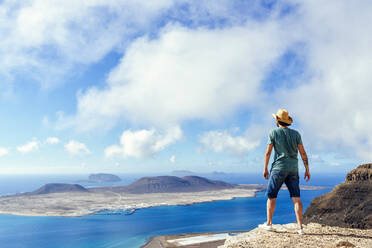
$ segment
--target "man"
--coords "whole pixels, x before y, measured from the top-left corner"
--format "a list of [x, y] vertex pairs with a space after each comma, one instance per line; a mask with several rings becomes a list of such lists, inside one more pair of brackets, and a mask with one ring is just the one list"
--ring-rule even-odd
[[[278, 192], [280, 189], [283, 183], [285, 183], [288, 189], [293, 202], [298, 226], [297, 233], [300, 234], [304, 234], [302, 227], [302, 219], [303, 207], [300, 197], [298, 169], [298, 160], [297, 155], [299, 150], [305, 169], [305, 174], [304, 179], [309, 182], [310, 178], [310, 174], [307, 155], [303, 146], [300, 133], [295, 130], [287, 127], [292, 124], [293, 120], [289, 115], [288, 111], [284, 109], [280, 109], [272, 116], [275, 118], [277, 127], [270, 132], [267, 147], [265, 154], [263, 177], [269, 179], [267, 191], [268, 200], [267, 201], [267, 222], [259, 226], [266, 230], [272, 230], [272, 219], [275, 208], [275, 204]], [[268, 165], [273, 147], [275, 152], [273, 161], [269, 174]]]

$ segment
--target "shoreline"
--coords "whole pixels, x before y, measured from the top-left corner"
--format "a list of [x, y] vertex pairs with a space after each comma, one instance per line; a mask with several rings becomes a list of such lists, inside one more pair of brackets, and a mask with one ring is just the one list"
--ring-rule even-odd
[[[243, 196], [233, 197], [229, 199], [221, 199], [205, 201], [196, 201], [191, 203], [181, 204], [170, 204], [158, 205], [135, 208], [135, 211], [146, 209], [161, 207], [183, 206], [189, 206], [197, 204], [206, 203], [208, 203], [220, 201], [229, 201], [234, 200], [240, 198], [255, 198], [257, 192], [264, 192], [262, 191], [256, 191], [253, 196]], [[102, 213], [100, 212], [109, 211], [123, 211], [130, 210], [133, 208], [129, 208], [127, 209], [113, 209], [107, 210], [109, 209], [104, 209], [94, 212], [86, 214], [80, 215], [30, 215], [26, 215], [19, 213], [5, 213], [1, 211], [0, 210], [0, 215], [11, 215], [15, 216], [32, 217], [82, 217], [90, 215], [96, 215]], [[106, 214], [100, 214], [103, 215], [126, 215], [126, 214], [117, 213], [119, 214], [112, 213], [108, 213]], [[133, 214], [129, 214], [127, 215], [132, 215]]]
[[[195, 233], [189, 233], [169, 235], [161, 235], [153, 236], [147, 239], [146, 243], [139, 247], [142, 248], [162, 248], [169, 247], [169, 245], [174, 245], [174, 247], [179, 247], [175, 244], [171, 244], [167, 241], [172, 241], [184, 239], [191, 239], [205, 236], [222, 235], [226, 234], [226, 236], [231, 233], [235, 234], [230, 236], [233, 236], [253, 230], [252, 228], [251, 230], [233, 231], [217, 232]], [[216, 247], [219, 245], [223, 245], [226, 239], [219, 239], [200, 243], [198, 243], [199, 247], [203, 248], [203, 247], [207, 248], [208, 247]], [[185, 248], [196, 248], [195, 243], [191, 243], [193, 244], [179, 246]]]

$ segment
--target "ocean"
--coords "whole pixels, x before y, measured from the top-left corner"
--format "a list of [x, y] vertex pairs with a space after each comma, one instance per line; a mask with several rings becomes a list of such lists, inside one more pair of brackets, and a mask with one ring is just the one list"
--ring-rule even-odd
[[[182, 206], [163, 206], [138, 210], [132, 215], [105, 215], [99, 214], [80, 217], [32, 217], [5, 215], [0, 215], [0, 247], [5, 248], [26, 248], [32, 247], [47, 248], [133, 248], [142, 246], [150, 237], [158, 235], [167, 235], [187, 233], [214, 232], [241, 231], [250, 230], [266, 220], [266, 200], [264, 192], [260, 192], [253, 198], [242, 198], [226, 201], [219, 201]], [[20, 176], [6, 177], [0, 176], [0, 195], [34, 190], [46, 182], [75, 182], [82, 177], [74, 176]], [[274, 216], [274, 222], [280, 224], [294, 222], [295, 217], [291, 200], [287, 191], [280, 191]], [[333, 187], [344, 180], [344, 176], [340, 175], [326, 176], [314, 176], [311, 185], [328, 186]], [[320, 190], [302, 190], [301, 195], [305, 210], [310, 203], [312, 199], [331, 190], [329, 188]], [[260, 183], [259, 175], [252, 176], [252, 178], [225, 178], [226, 181], [237, 183]], [[134, 181], [138, 176], [121, 176], [125, 180], [120, 184], [126, 184]], [[85, 187], [91, 185], [82, 183]]]

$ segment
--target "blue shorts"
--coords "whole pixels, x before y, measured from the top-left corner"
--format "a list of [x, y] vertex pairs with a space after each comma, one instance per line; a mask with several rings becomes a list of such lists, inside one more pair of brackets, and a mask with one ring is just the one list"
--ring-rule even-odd
[[285, 183], [290, 193], [290, 197], [300, 197], [299, 181], [299, 177], [298, 172], [272, 170], [270, 174], [270, 176], [267, 189], [267, 193], [268, 198], [276, 198], [279, 191], [283, 183]]

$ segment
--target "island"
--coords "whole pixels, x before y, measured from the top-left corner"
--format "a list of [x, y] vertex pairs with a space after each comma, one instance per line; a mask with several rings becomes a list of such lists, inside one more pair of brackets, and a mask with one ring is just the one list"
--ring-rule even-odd
[[138, 209], [158, 206], [171, 205], [185, 205], [220, 200], [229, 200], [240, 197], [254, 197], [256, 192], [266, 190], [266, 185], [250, 184], [232, 184], [221, 181], [207, 179], [203, 177], [193, 176], [178, 177], [172, 176], [158, 176], [156, 177], [144, 177], [139, 179], [133, 183], [125, 186], [111, 186], [86, 188], [77, 184], [60, 184], [53, 183], [47, 184], [36, 190], [31, 192], [20, 194], [0, 197], [0, 213], [7, 214], [29, 216], [82, 216], [101, 212], [112, 213], [132, 213]]
[[186, 170], [173, 170], [171, 173], [172, 176], [182, 177], [185, 176], [193, 176], [199, 174], [197, 173], [192, 171]]
[[103, 173], [98, 173], [94, 174], [90, 174], [88, 180], [90, 182], [100, 183], [105, 182], [117, 182], [121, 181], [121, 178], [118, 176], [113, 174]]

